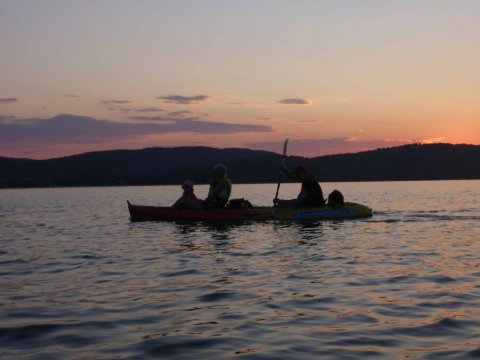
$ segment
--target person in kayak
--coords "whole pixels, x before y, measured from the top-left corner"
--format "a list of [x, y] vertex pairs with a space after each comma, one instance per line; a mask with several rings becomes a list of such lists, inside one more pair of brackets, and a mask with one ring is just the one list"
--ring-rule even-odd
[[231, 194], [232, 186], [231, 180], [227, 177], [227, 168], [221, 164], [217, 164], [214, 168], [214, 178], [210, 185], [208, 195], [204, 202], [204, 208], [211, 209], [224, 207], [227, 203]]
[[275, 207], [291, 207], [314, 206], [321, 206], [325, 205], [325, 201], [322, 190], [317, 180], [308, 171], [303, 165], [299, 165], [291, 174], [286, 168], [282, 171], [290, 178], [302, 182], [301, 190], [296, 199], [283, 200], [276, 198], [273, 201]]
[[197, 198], [194, 192], [194, 183], [190, 180], [186, 180], [182, 185], [183, 193], [181, 197], [171, 206], [174, 208], [203, 208], [203, 202]]

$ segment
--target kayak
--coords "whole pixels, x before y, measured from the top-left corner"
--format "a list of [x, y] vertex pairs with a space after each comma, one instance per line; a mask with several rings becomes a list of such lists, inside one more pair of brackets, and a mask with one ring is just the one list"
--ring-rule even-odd
[[179, 220], [200, 221], [262, 221], [271, 219], [286, 220], [304, 220], [327, 219], [351, 219], [356, 218], [371, 217], [373, 213], [371, 208], [361, 204], [350, 202], [346, 202], [343, 206], [335, 208], [328, 206], [293, 208], [285, 208], [259, 207], [235, 209], [220, 208], [214, 209], [198, 209], [176, 208], [161, 206], [155, 206], [135, 205], [127, 201], [131, 220], [134, 221], [155, 220], [160, 221], [175, 221]]

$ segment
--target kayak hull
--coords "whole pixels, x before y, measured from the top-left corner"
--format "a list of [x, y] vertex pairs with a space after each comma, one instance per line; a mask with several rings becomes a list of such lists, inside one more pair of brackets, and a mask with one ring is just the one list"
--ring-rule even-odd
[[338, 219], [348, 219], [369, 217], [372, 216], [372, 209], [362, 204], [347, 202], [342, 207], [334, 208], [327, 206], [295, 208], [287, 208], [255, 207], [251, 209], [227, 209], [223, 208], [213, 209], [192, 209], [176, 208], [160, 206], [153, 206], [135, 205], [128, 202], [128, 207], [131, 220], [136, 221], [154, 220], [159, 221], [176, 221], [180, 220], [193, 221], [256, 221], [262, 221], [271, 219], [286, 220], [291, 220]]

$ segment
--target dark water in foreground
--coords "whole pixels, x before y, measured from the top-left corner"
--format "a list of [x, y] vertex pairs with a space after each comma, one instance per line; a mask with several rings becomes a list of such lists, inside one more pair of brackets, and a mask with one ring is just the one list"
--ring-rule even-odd
[[[129, 223], [126, 203], [170, 204], [180, 192], [179, 187], [149, 187], [0, 190], [0, 357], [11, 359], [140, 359], [154, 358], [185, 359], [195, 358], [282, 359], [326, 358], [331, 359], [413, 358], [480, 359], [480, 181], [323, 184], [324, 193], [339, 187], [348, 199], [374, 207], [375, 215], [372, 219], [305, 223], [270, 222], [233, 225], [183, 224], [155, 222]], [[259, 205], [270, 204], [276, 185], [235, 185], [233, 197], [245, 197]], [[297, 183], [281, 187], [282, 197], [294, 196], [298, 189]], [[199, 186], [196, 193], [204, 197], [207, 188]]]

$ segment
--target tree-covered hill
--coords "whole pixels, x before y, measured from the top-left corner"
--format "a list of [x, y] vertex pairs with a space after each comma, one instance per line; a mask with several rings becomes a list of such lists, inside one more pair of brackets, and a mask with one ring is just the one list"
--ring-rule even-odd
[[[20, 159], [0, 157], [0, 188], [21, 187], [86, 186], [177, 184], [186, 179], [190, 179], [198, 184], [210, 182], [213, 166], [220, 162], [227, 166], [233, 182], [242, 183], [277, 182], [282, 156], [271, 152], [234, 148], [222, 149], [203, 147], [178, 147], [176, 148], [150, 148], [139, 150], [119, 150], [94, 152], [59, 158], [43, 160]], [[401, 180], [474, 179], [480, 179], [480, 146], [472, 145], [432, 144], [425, 145], [415, 144], [356, 153], [324, 156], [312, 158], [288, 157], [286, 166], [292, 169], [297, 165], [302, 164], [307, 166], [319, 181], [368, 181]]]

